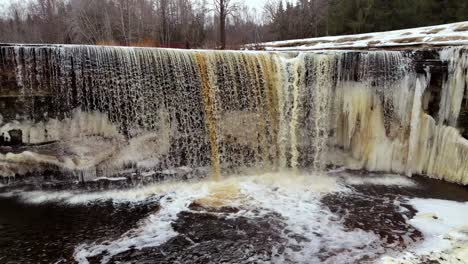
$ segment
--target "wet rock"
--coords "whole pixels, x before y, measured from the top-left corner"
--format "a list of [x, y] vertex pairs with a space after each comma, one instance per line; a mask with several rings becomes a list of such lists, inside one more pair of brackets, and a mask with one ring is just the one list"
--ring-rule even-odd
[[0, 263], [74, 263], [73, 254], [76, 247], [83, 243], [89, 243], [101, 239], [116, 239], [129, 230], [136, 227], [138, 221], [159, 209], [159, 203], [115, 204], [111, 202], [99, 202], [82, 205], [67, 205], [55, 203], [26, 204], [14, 198], [0, 198], [0, 209], [2, 213], [0, 219], [0, 225], [2, 225], [0, 240]]
[[[271, 214], [261, 218], [253, 219], [242, 217], [233, 218], [227, 216], [224, 212], [231, 212], [234, 210], [214, 210], [209, 213], [195, 212], [181, 212], [178, 218], [172, 225], [174, 230], [180, 234], [159, 247], [137, 250], [133, 249], [113, 257], [111, 263], [123, 262], [128, 263], [257, 263], [261, 261], [270, 261], [273, 254], [274, 248], [281, 248], [286, 241], [281, 236], [281, 231], [284, 227], [277, 215]], [[195, 203], [192, 208], [199, 209]]]
[[4, 132], [0, 134], [0, 146], [18, 146], [22, 144], [23, 144], [22, 137], [22, 131], [18, 129], [14, 129], [7, 132]]
[[325, 196], [322, 201], [325, 205], [329, 207], [332, 212], [338, 215], [342, 218], [344, 226], [351, 230], [356, 229], [373, 232], [380, 237], [384, 247], [391, 248], [399, 248], [403, 249], [414, 243], [422, 238], [422, 234], [408, 223], [405, 219], [410, 219], [414, 216], [416, 211], [409, 205], [401, 205], [408, 210], [401, 212], [401, 206], [395, 205], [394, 200], [398, 200], [398, 197], [373, 196], [363, 193], [351, 194], [333, 194]]
[[225, 206], [218, 208], [208, 208], [196, 202], [192, 202], [189, 207], [189, 209], [196, 211], [208, 211], [218, 213], [236, 213], [240, 211], [240, 209], [235, 207]]
[[[342, 219], [344, 226], [350, 229], [360, 229], [373, 232], [381, 238], [384, 247], [402, 250], [424, 238], [422, 233], [410, 225], [406, 220], [413, 218], [417, 211], [405, 202], [409, 199], [417, 197], [421, 198], [450, 200], [464, 202], [468, 200], [468, 196], [467, 187], [448, 183], [443, 181], [432, 179], [422, 176], [415, 175], [411, 179], [418, 184], [413, 187], [392, 186], [380, 185], [371, 185], [367, 184], [350, 186], [354, 192], [344, 193], [335, 193], [324, 196], [321, 201], [325, 205]], [[354, 171], [352, 175], [364, 177], [369, 177], [368, 172], [362, 171]]]
[[13, 145], [21, 145], [23, 143], [22, 140], [23, 134], [22, 130], [16, 129], [15, 130], [11, 130], [8, 132], [10, 137], [10, 144]]

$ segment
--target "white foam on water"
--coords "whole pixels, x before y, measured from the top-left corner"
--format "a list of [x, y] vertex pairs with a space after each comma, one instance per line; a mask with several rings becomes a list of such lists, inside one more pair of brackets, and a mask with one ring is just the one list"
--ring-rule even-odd
[[210, 184], [203, 182], [167, 182], [165, 183], [154, 184], [143, 187], [121, 190], [114, 190], [84, 193], [83, 192], [63, 191], [42, 191], [20, 192], [11, 194], [18, 196], [23, 202], [37, 204], [47, 202], [58, 202], [66, 204], [87, 204], [92, 202], [109, 201], [109, 200], [116, 204], [121, 203], [137, 203], [145, 201], [153, 197], [164, 195], [174, 192], [179, 189], [183, 190], [188, 189], [192, 190], [195, 195], [197, 193], [197, 189]]
[[[281, 234], [286, 240], [284, 251], [276, 248], [272, 263], [353, 263], [368, 259], [375, 259], [384, 263], [405, 263], [424, 255], [442, 256], [449, 261], [467, 255], [468, 235], [468, 203], [460, 203], [440, 200], [422, 199], [413, 199], [408, 202], [418, 211], [416, 216], [408, 221], [423, 233], [425, 240], [401, 255], [391, 257], [376, 234], [358, 229], [350, 230], [344, 227], [341, 218], [322, 205], [320, 200], [324, 195], [336, 192], [351, 192], [346, 186], [355, 184], [415, 186], [414, 182], [407, 177], [396, 175], [383, 175], [365, 178], [339, 173], [337, 177], [319, 174], [296, 173], [289, 171], [284, 172], [228, 177], [220, 181], [177, 182], [152, 185], [136, 189], [90, 193], [56, 192], [30, 192], [17, 194], [26, 202], [37, 203], [52, 201], [74, 204], [84, 204], [98, 201], [111, 200], [116, 203], [160, 202], [160, 210], [141, 220], [137, 226], [115, 240], [80, 245], [76, 248], [74, 256], [78, 263], [88, 263], [87, 257], [102, 256], [101, 262], [106, 263], [115, 255], [133, 248], [139, 249], [161, 245], [177, 235], [171, 225], [181, 211], [190, 211], [189, 205], [194, 201], [208, 207], [231, 206], [242, 209], [225, 217], [241, 217], [258, 218], [268, 215], [278, 215], [277, 220], [286, 224]], [[462, 262], [444, 262], [448, 263], [464, 263]], [[379, 257], [386, 253], [387, 257]]]
[[413, 181], [409, 177], [396, 174], [372, 174], [364, 176], [359, 176], [353, 175], [349, 173], [345, 173], [343, 176], [344, 181], [348, 184], [353, 185], [383, 185], [388, 186], [411, 187], [415, 187], [418, 185]]
[[[112, 241], [107, 241], [101, 244], [83, 244], [78, 246], [75, 250], [74, 257], [76, 261], [83, 264], [88, 262], [87, 258], [99, 255], [104, 254], [100, 263], [107, 263], [112, 256], [126, 251], [132, 248], [141, 249], [147, 247], [156, 247], [166, 242], [171, 238], [177, 235], [171, 225], [173, 221], [177, 219], [178, 213], [187, 210], [192, 201], [208, 193], [209, 184], [194, 183], [192, 184], [170, 184], [162, 186], [154, 186], [133, 191], [134, 193], [130, 199], [134, 201], [144, 197], [148, 198], [154, 195], [163, 195], [159, 202], [161, 209], [140, 222], [136, 228], [129, 231], [116, 240]], [[106, 195], [105, 197], [112, 197]]]
[[[317, 175], [299, 175], [287, 177], [275, 177], [275, 175], [268, 175], [256, 178], [252, 181], [240, 182], [241, 190], [244, 195], [249, 198], [249, 205], [256, 208], [265, 213], [274, 212], [280, 214], [287, 226], [284, 231], [283, 235], [288, 241], [285, 252], [276, 256], [272, 261], [276, 263], [283, 263], [288, 260], [297, 263], [347, 263], [360, 260], [364, 256], [372, 257], [383, 250], [379, 245], [379, 239], [375, 234], [359, 230], [346, 230], [337, 216], [321, 205], [320, 198], [329, 192], [349, 191], [332, 177]], [[318, 259], [322, 249], [334, 254], [325, 260]], [[299, 242], [295, 239], [294, 234], [306, 238], [305, 242]], [[298, 246], [300, 251], [292, 249]]]
[[468, 263], [468, 202], [464, 203], [444, 200], [415, 198], [410, 200], [409, 204], [415, 208], [419, 212], [411, 219], [408, 222], [422, 232], [424, 236], [424, 240], [420, 243], [399, 256], [394, 258], [390, 257], [386, 257], [382, 258], [382, 263], [420, 263], [421, 258], [436, 260], [440, 263], [445, 263], [449, 264], [458, 263]]
[[[115, 241], [109, 241], [102, 244], [81, 245], [75, 249], [75, 260], [81, 263], [87, 263], [87, 257], [96, 256], [106, 252], [101, 263], [106, 263], [112, 256], [125, 251], [132, 247], [139, 249], [146, 247], [154, 247], [162, 244], [178, 234], [171, 228], [171, 223], [176, 220], [178, 213], [189, 210], [188, 206], [194, 201], [202, 203], [206, 206], [234, 206], [243, 209], [229, 217], [237, 217], [242, 216], [256, 218], [272, 213], [280, 214], [279, 221], [284, 221], [286, 225], [283, 235], [288, 241], [285, 253], [277, 255], [274, 261], [279, 263], [288, 260], [300, 263], [308, 263], [312, 259], [319, 260], [317, 256], [321, 249], [325, 249], [340, 253], [328, 259], [328, 263], [350, 259], [357, 260], [364, 256], [373, 256], [380, 248], [375, 248], [379, 238], [374, 234], [365, 232], [361, 230], [346, 231], [335, 215], [320, 205], [320, 198], [326, 193], [349, 190], [338, 182], [337, 178], [319, 175], [309, 175], [281, 172], [250, 176], [241, 176], [230, 178], [217, 182], [203, 182], [174, 184], [172, 189], [165, 186], [167, 193], [162, 192], [164, 188], [159, 188], [160, 192], [155, 192], [155, 186], [132, 191], [149, 198], [152, 192], [166, 196], [160, 201], [161, 210], [141, 222], [138, 227], [128, 232]], [[306, 238], [308, 242], [298, 242], [294, 239], [293, 234]], [[118, 195], [108, 193], [99, 199], [112, 197], [119, 199]], [[80, 201], [88, 200], [93, 197], [83, 195]], [[299, 253], [291, 248], [299, 245]], [[140, 200], [134, 195], [133, 201]], [[67, 202], [77, 202], [69, 198]]]

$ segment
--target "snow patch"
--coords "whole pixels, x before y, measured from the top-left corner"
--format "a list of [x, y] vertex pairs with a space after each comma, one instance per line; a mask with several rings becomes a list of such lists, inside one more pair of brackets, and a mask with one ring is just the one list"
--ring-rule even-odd
[[449, 264], [458, 263], [468, 263], [468, 202], [458, 202], [434, 199], [428, 199], [417, 198], [409, 200], [408, 204], [414, 207], [419, 212], [411, 219], [408, 222], [422, 232], [424, 236], [424, 240], [414, 248], [413, 248], [396, 258], [388, 257], [381, 258], [383, 263], [421, 263], [421, 259], [436, 260], [440, 263], [445, 263]]
[[360, 49], [375, 48], [398, 47], [425, 45], [439, 46], [444, 45], [468, 45], [468, 22], [457, 23], [409, 29], [381, 32], [350, 35], [336, 36], [280, 41], [246, 45], [246, 49], [253, 49], [261, 47], [269, 51], [288, 51], [336, 49]]
[[99, 177], [93, 180], [94, 181], [106, 180], [111, 181], [122, 181], [128, 179], [124, 177]]

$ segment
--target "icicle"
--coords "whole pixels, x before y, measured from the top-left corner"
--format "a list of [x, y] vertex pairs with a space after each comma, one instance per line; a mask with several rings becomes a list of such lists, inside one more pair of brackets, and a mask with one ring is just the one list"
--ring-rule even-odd
[[457, 126], [457, 122], [461, 107], [461, 105], [464, 95], [464, 91], [468, 84], [468, 52], [463, 48], [448, 48], [441, 51], [440, 54], [441, 60], [448, 62], [448, 75], [446, 80], [443, 85], [438, 118], [438, 124], [445, 124], [451, 126]]

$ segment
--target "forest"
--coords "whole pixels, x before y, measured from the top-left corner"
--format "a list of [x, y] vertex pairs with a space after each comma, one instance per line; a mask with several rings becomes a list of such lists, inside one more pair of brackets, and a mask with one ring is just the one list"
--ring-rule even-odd
[[452, 0], [301, 0], [294, 1], [274, 0], [267, 1], [261, 10], [249, 8], [243, 0], [31, 0], [8, 3], [3, 6], [0, 19], [0, 43], [44, 43], [143, 46], [185, 48], [239, 48], [243, 44], [269, 41], [382, 31], [448, 23], [468, 20], [468, 1]]

